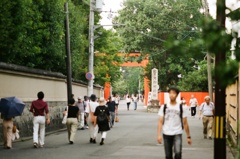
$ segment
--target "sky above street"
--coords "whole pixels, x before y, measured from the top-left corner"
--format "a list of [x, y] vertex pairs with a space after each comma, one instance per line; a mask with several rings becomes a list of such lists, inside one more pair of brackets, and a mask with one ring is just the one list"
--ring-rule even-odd
[[[102, 12], [101, 15], [102, 16], [101, 25], [111, 25], [112, 23], [112, 18], [109, 17], [110, 12], [111, 13], [113, 17], [117, 15], [116, 11], [117, 13], [117, 11], [122, 9], [122, 6], [121, 5], [124, 0], [104, 0], [104, 4], [105, 4], [103, 7], [103, 11], [108, 11], [106, 12]], [[110, 27], [104, 27], [107, 28], [112, 28]], [[112, 13], [110, 11], [111, 9]]]

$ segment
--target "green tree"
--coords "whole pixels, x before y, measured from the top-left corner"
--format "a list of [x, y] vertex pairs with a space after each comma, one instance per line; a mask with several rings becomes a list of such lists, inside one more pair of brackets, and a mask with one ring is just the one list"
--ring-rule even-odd
[[[0, 61], [10, 63], [36, 68], [59, 72], [66, 74], [66, 62], [65, 39], [65, 33], [64, 22], [66, 14], [64, 11], [64, 0], [54, 0], [50, 1], [44, 0], [38, 0], [34, 1], [30, 0], [21, 0], [12, 1], [2, 0], [0, 3], [1, 16], [0, 14], [0, 57], [1, 57]], [[73, 78], [86, 81], [85, 76], [86, 72], [88, 72], [88, 51], [89, 7], [85, 1], [68, 0], [69, 6], [69, 15], [70, 37]], [[120, 75], [118, 66], [121, 62], [121, 58], [117, 58], [117, 53], [122, 47], [121, 39], [119, 37], [114, 31], [100, 28], [96, 31], [101, 31], [102, 35], [95, 42], [95, 49], [102, 53], [106, 53], [106, 57], [96, 57], [95, 62], [95, 83], [103, 85], [105, 81], [112, 81], [118, 78]], [[99, 13], [95, 11], [95, 25], [99, 24], [100, 17]], [[105, 78], [108, 73], [110, 78]]]
[[125, 27], [116, 28], [123, 39], [125, 45], [125, 49], [128, 53], [139, 49], [143, 56], [147, 54], [149, 55], [149, 64], [146, 69], [146, 75], [150, 80], [151, 76], [151, 69], [155, 68], [159, 69], [159, 82], [162, 90], [166, 90], [169, 85], [176, 85], [179, 80], [178, 75], [187, 73], [194, 70], [193, 66], [204, 57], [200, 50], [187, 50], [183, 53], [181, 52], [177, 53], [167, 49], [168, 43], [168, 39], [177, 39], [180, 41], [186, 41], [190, 43], [191, 41], [200, 37], [198, 21], [203, 17], [199, 11], [201, 6], [199, 0], [187, 0], [177, 1], [171, 0], [167, 1], [161, 0], [127, 0], [123, 3], [124, 7], [119, 13], [120, 15], [115, 20], [116, 23], [125, 24]]
[[[120, 69], [120, 65], [123, 61], [121, 57], [118, 56], [118, 53], [122, 46], [121, 38], [112, 30], [107, 30], [102, 28], [99, 30], [102, 34], [99, 38], [95, 40], [95, 51], [99, 52], [98, 56], [95, 56], [94, 69], [95, 73], [95, 82], [103, 86], [105, 82], [108, 81], [112, 83], [120, 78], [121, 74]], [[106, 77], [106, 74], [108, 74], [108, 77]]]
[[140, 90], [144, 91], [143, 90], [143, 75], [144, 69], [141, 67], [122, 67], [122, 76], [117, 80], [113, 83], [113, 92], [119, 94], [123, 95], [128, 93], [129, 94], [138, 94], [139, 88], [139, 80], [140, 82]]
[[197, 66], [194, 71], [192, 71], [181, 77], [181, 79], [177, 84], [181, 91], [208, 91], [208, 86], [207, 69], [207, 63], [206, 61], [202, 61], [198, 64], [198, 68]]
[[127, 89], [127, 84], [124, 78], [122, 77], [124, 76], [120, 76], [120, 77], [116, 82], [115, 80], [112, 84], [113, 89], [112, 92], [113, 94], [117, 94], [121, 96], [125, 95], [126, 94], [128, 90]]
[[[45, 0], [30, 1], [24, 0], [23, 1], [17, 0], [13, 2], [3, 0], [0, 2], [1, 9], [5, 10], [1, 14], [1, 20], [0, 24], [1, 30], [1, 35], [4, 35], [0, 40], [0, 47], [1, 61], [5, 62], [18, 64], [30, 67], [43, 69], [55, 71], [62, 71], [64, 70], [62, 66], [65, 60], [63, 55], [64, 45], [63, 41], [64, 37], [64, 29], [63, 22], [64, 18], [63, 7], [64, 1], [60, 0], [54, 0], [50, 2]], [[9, 6], [6, 9], [5, 6]], [[9, 25], [5, 25], [6, 22]]]

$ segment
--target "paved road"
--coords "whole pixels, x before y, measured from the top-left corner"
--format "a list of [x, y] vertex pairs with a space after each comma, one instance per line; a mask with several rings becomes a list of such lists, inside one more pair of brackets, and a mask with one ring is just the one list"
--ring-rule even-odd
[[[46, 144], [44, 148], [36, 149], [32, 148], [32, 140], [14, 143], [14, 148], [11, 150], [7, 150], [0, 148], [0, 159], [80, 159], [148, 159], [164, 159], [164, 154], [163, 145], [158, 145], [156, 141], [156, 136], [157, 121], [158, 117], [156, 113], [146, 113], [145, 109], [142, 104], [139, 104], [139, 109], [136, 111], [133, 110], [133, 103], [131, 106], [131, 110], [127, 111], [123, 101], [119, 107], [119, 114], [120, 122], [115, 124], [114, 128], [108, 133], [105, 145], [101, 146], [98, 144], [93, 145], [89, 143], [88, 130], [78, 130], [75, 143], [74, 145], [69, 145], [67, 139], [67, 135], [66, 131], [56, 133], [46, 136]], [[193, 141], [192, 147], [186, 144], [186, 137], [184, 133], [183, 154], [183, 159], [213, 159], [213, 140], [204, 140], [202, 134], [202, 126], [200, 121], [196, 118], [189, 118], [191, 134]]]

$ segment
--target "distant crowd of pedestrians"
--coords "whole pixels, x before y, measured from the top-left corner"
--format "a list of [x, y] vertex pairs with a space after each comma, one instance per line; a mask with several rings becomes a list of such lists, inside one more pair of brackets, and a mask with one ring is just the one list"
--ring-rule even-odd
[[137, 110], [137, 104], [140, 99], [142, 103], [143, 101], [143, 96], [142, 95], [138, 96], [135, 94], [131, 97], [128, 95], [126, 95], [126, 99], [127, 109], [129, 111], [131, 103], [133, 102], [134, 104], [134, 110]]

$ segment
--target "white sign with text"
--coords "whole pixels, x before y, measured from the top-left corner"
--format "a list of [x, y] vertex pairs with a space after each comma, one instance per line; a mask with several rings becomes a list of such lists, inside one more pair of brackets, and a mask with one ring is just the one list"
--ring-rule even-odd
[[154, 68], [153, 70], [152, 68], [152, 72], [151, 77], [152, 75], [151, 80], [151, 94], [152, 100], [158, 100], [158, 91], [159, 87], [158, 82], [158, 69]]

